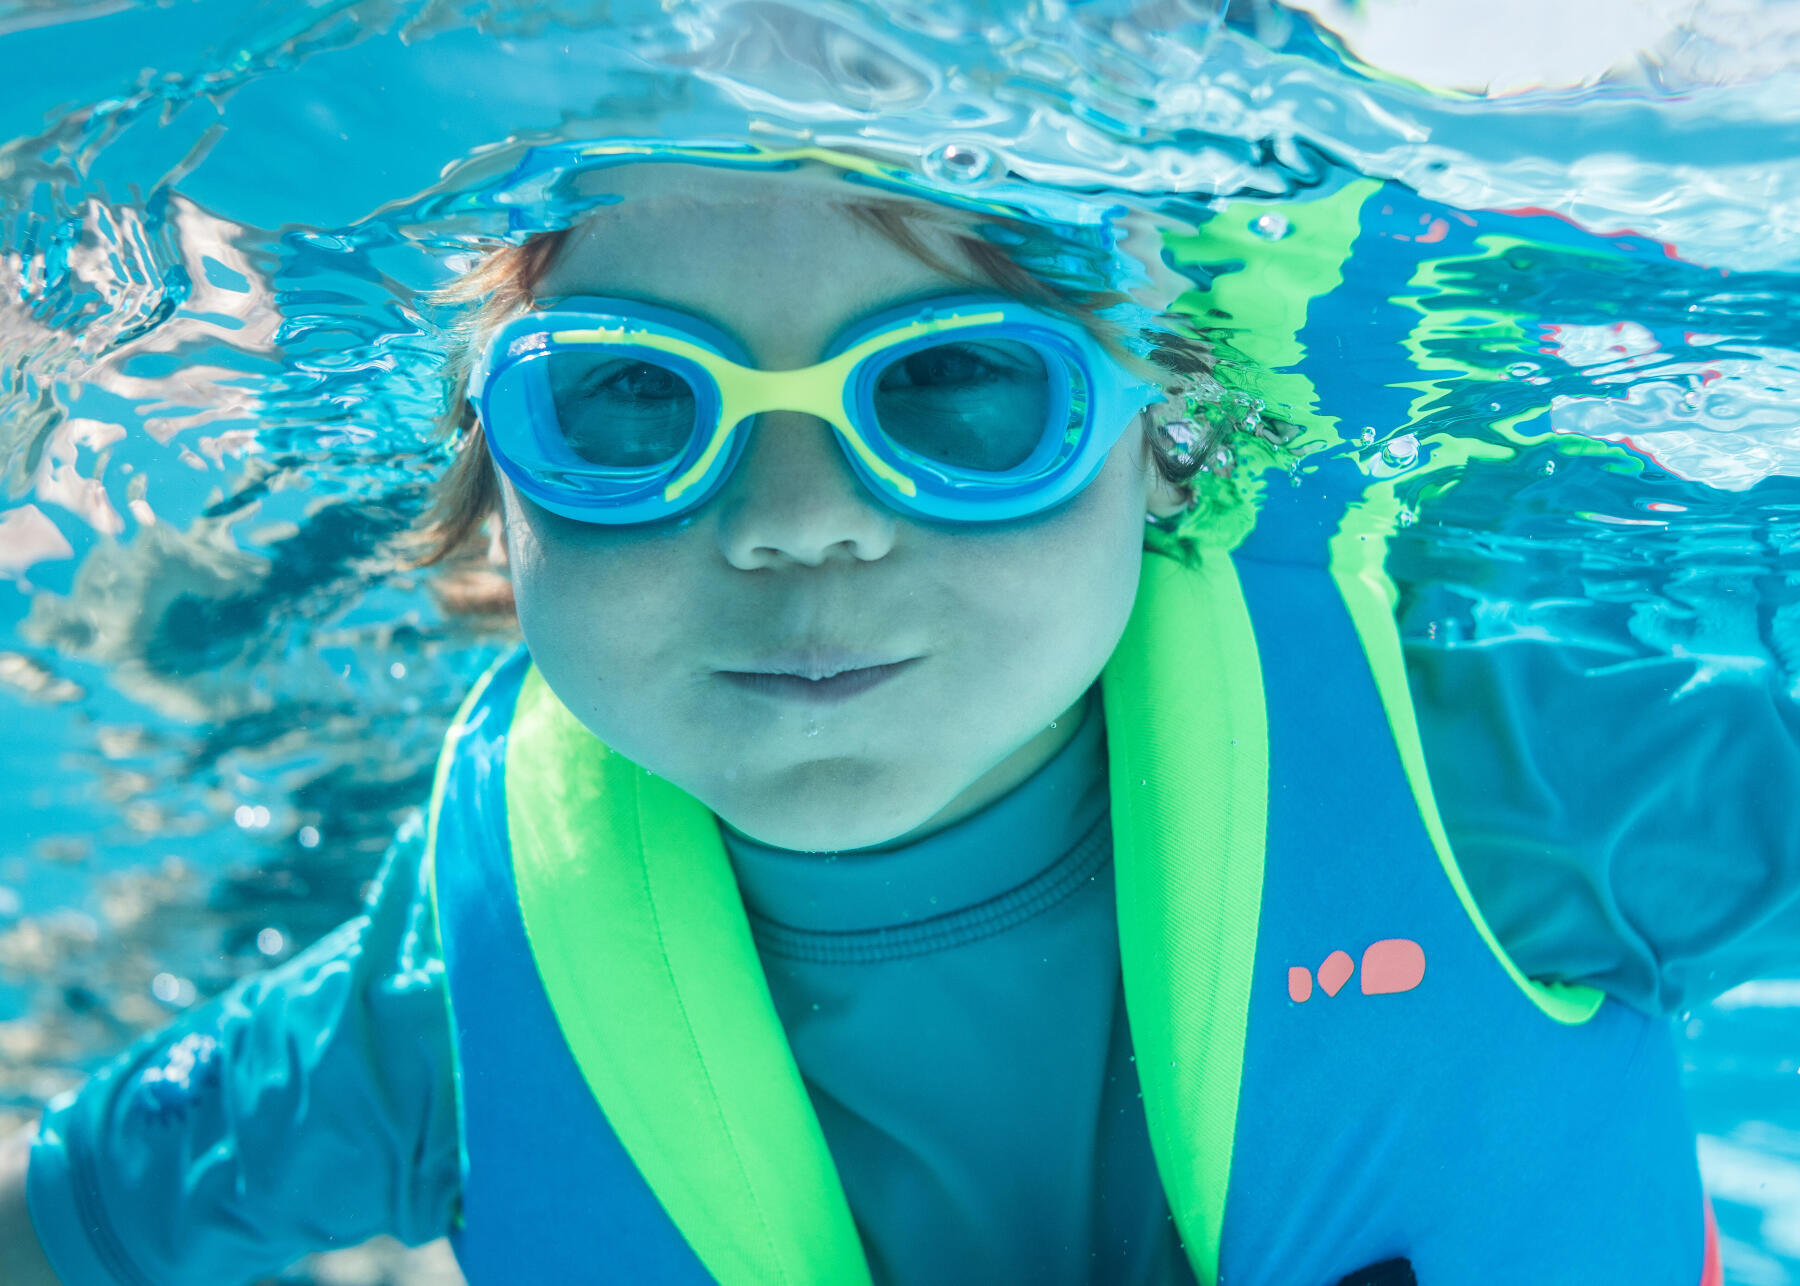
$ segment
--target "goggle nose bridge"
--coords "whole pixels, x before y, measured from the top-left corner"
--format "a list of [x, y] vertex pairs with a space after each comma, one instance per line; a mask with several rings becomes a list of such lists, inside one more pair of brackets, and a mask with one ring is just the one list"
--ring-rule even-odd
[[654, 345], [674, 351], [678, 347], [711, 375], [720, 392], [720, 420], [709, 443], [693, 466], [666, 486], [665, 501], [674, 502], [708, 473], [738, 425], [753, 416], [774, 411], [793, 411], [813, 415], [829, 424], [865, 470], [907, 498], [916, 495], [917, 483], [880, 456], [855, 428], [847, 401], [851, 371], [874, 353], [906, 343], [914, 338], [1002, 320], [1002, 314], [996, 311], [939, 318], [920, 319], [864, 337], [840, 354], [807, 367], [783, 371], [768, 371], [743, 365], [722, 355], [677, 341]]
[[748, 417], [785, 410], [813, 415], [841, 429], [848, 427], [845, 395], [850, 371], [864, 355], [851, 351], [811, 366], [783, 371], [770, 371], [742, 366], [725, 358], [715, 358], [710, 372], [720, 387], [722, 427], [727, 432]]
[[784, 371], [768, 371], [748, 367], [713, 353], [703, 365], [720, 388], [720, 417], [711, 439], [695, 464], [665, 487], [664, 500], [672, 503], [708, 474], [738, 426], [756, 415], [779, 411], [807, 413], [827, 423], [865, 469], [904, 496], [916, 495], [916, 482], [895, 469], [872, 449], [852, 423], [845, 397], [850, 371], [871, 352], [888, 344], [860, 345], [812, 366]]

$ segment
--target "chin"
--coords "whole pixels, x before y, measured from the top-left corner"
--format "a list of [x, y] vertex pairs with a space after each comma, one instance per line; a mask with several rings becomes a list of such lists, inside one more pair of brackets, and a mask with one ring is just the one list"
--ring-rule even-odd
[[901, 800], [871, 781], [854, 787], [839, 781], [815, 780], [812, 789], [793, 789], [793, 783], [764, 782], [732, 792], [736, 798], [720, 801], [714, 812], [735, 830], [770, 847], [805, 852], [843, 852], [887, 843], [923, 824], [939, 810], [928, 802]]
[[871, 826], [866, 818], [848, 819], [797, 817], [792, 813], [757, 810], [755, 815], [735, 817], [719, 814], [735, 830], [767, 846], [799, 852], [833, 853], [850, 851], [883, 844], [906, 832], [912, 827]]

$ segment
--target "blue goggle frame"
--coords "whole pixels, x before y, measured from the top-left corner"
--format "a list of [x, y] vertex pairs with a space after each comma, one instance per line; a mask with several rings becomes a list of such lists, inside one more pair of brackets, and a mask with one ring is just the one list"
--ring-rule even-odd
[[[611, 525], [645, 524], [686, 514], [715, 494], [735, 465], [747, 434], [738, 430], [754, 416], [777, 410], [809, 413], [829, 423], [850, 466], [869, 490], [902, 515], [962, 524], [1004, 521], [1044, 512], [1089, 485], [1134, 415], [1162, 395], [1161, 386], [1129, 373], [1083, 325], [1005, 296], [960, 294], [904, 304], [860, 320], [836, 338], [820, 363], [786, 372], [752, 367], [742, 346], [714, 325], [676, 310], [626, 299], [586, 297], [564, 299], [509, 320], [486, 343], [472, 373], [468, 393], [496, 462], [517, 489], [543, 508], [578, 521]], [[890, 363], [951, 336], [968, 341], [1003, 340], [1028, 347], [1044, 360], [1050, 383], [1040, 440], [1022, 462], [1000, 472], [959, 467], [912, 451], [883, 433], [873, 406], [877, 379]], [[660, 364], [685, 380], [694, 394], [694, 427], [683, 450], [651, 466], [603, 466], [577, 455], [564, 437], [550, 391], [548, 357], [602, 345], [625, 359]]]

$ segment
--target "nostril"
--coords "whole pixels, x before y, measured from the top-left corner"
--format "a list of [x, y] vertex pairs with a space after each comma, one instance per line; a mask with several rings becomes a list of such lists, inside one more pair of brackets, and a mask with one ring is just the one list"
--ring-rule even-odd
[[795, 540], [761, 546], [753, 552], [763, 566], [795, 565], [807, 567], [820, 567], [835, 562], [867, 562], [881, 557], [886, 548], [874, 553], [869, 543], [853, 539], [844, 539], [822, 547], [812, 548], [805, 541]]

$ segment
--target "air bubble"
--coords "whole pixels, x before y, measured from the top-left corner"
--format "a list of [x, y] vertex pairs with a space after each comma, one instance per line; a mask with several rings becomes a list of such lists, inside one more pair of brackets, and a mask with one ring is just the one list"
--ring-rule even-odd
[[1161, 428], [1170, 441], [1180, 447], [1191, 448], [1199, 442], [1200, 436], [1198, 428], [1192, 421], [1185, 419], [1175, 419], [1162, 423]]
[[990, 149], [980, 144], [964, 142], [947, 142], [928, 152], [923, 160], [923, 170], [933, 179], [962, 186], [984, 183], [999, 177], [1004, 172], [999, 157]]
[[1273, 213], [1264, 213], [1250, 222], [1250, 229], [1253, 234], [1265, 240], [1276, 241], [1283, 239], [1291, 233], [1292, 226], [1289, 220], [1281, 215]]
[[188, 979], [166, 972], [156, 974], [151, 983], [152, 994], [158, 1001], [173, 1007], [185, 1007], [191, 1005], [196, 997], [196, 986]]
[[1360, 445], [1366, 447], [1372, 445], [1376, 438], [1376, 430], [1371, 426], [1365, 426], [1362, 430], [1358, 440]]
[[1419, 442], [1414, 434], [1404, 434], [1396, 437], [1383, 446], [1380, 459], [1387, 465], [1394, 468], [1405, 468], [1410, 466], [1417, 460], [1419, 452]]

